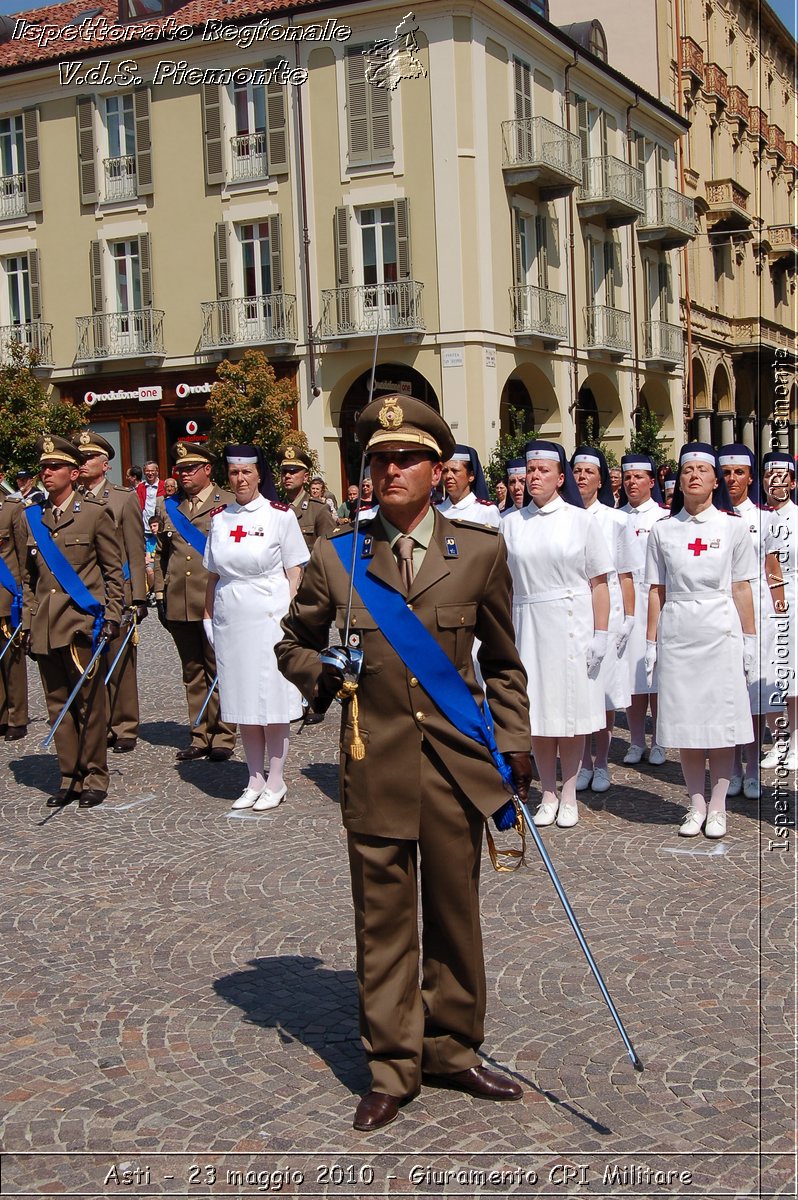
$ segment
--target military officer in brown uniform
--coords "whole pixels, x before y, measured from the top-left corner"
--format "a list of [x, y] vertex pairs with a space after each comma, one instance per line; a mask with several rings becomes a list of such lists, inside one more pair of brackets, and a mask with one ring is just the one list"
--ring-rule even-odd
[[[345, 704], [341, 741], [340, 784], [343, 821], [347, 831], [356, 934], [361, 1034], [372, 1075], [372, 1088], [358, 1104], [353, 1127], [368, 1132], [389, 1123], [424, 1082], [456, 1088], [483, 1099], [516, 1100], [522, 1088], [480, 1063], [477, 1052], [483, 1038], [486, 988], [479, 921], [478, 879], [484, 819], [507, 800], [489, 750], [446, 719], [390, 643], [390, 620], [380, 625], [355, 589], [350, 628], [365, 657], [358, 690], [360, 736], [365, 746], [365, 760], [353, 752], [352, 706]], [[430, 495], [455, 444], [449, 427], [428, 404], [403, 396], [388, 396], [366, 406], [355, 429], [369, 459], [379, 511], [368, 516], [361, 554], [367, 575], [407, 599], [406, 606], [447, 655], [478, 703], [482, 700], [471, 659], [475, 636], [480, 640], [479, 661], [493, 715], [498, 748], [509, 756], [516, 789], [525, 798], [531, 777], [530, 732], [525, 672], [515, 647], [511, 613], [511, 585], [503, 539], [494, 529], [447, 520], [430, 507]], [[323, 707], [340, 688], [341, 674], [319, 661], [332, 621], [344, 627], [350, 579], [333, 537], [318, 542], [283, 626], [285, 637], [276, 647], [279, 667], [315, 707]], [[418, 984], [417, 882], [420, 853], [423, 922], [422, 983]]]
[[[0, 653], [4, 650], [18, 623], [15, 619], [18, 607], [15, 603], [21, 584], [26, 552], [27, 526], [24, 517], [24, 504], [17, 498], [8, 496], [0, 489], [0, 555], [11, 578], [0, 571]], [[26, 658], [22, 648], [23, 637], [19, 633], [3, 655], [0, 665], [0, 734], [4, 734], [6, 741], [18, 740], [26, 735], [28, 720], [28, 695]]]
[[[37, 444], [40, 454], [40, 477], [49, 494], [39, 510], [35, 505], [25, 511], [28, 530], [23, 586], [25, 593], [23, 625], [29, 632], [29, 647], [38, 664], [50, 720], [55, 720], [92, 656], [96, 636], [117, 637], [124, 603], [122, 563], [114, 521], [108, 508], [76, 492], [81, 456], [68, 440], [46, 434]], [[59, 790], [46, 801], [49, 807], [58, 807], [78, 798], [79, 808], [91, 808], [106, 799], [109, 778], [107, 763], [107, 705], [104, 684], [104, 660], [101, 656], [56, 732], [55, 741], [61, 778]], [[48, 532], [54, 544], [97, 606], [96, 614], [86, 610], [73, 594], [73, 581], [59, 582], [59, 565], [47, 566], [45, 544]], [[41, 510], [42, 531], [36, 539], [34, 520]]]
[[307, 489], [307, 485], [312, 461], [310, 457], [303, 449], [290, 445], [284, 445], [280, 451], [280, 465], [281, 485], [296, 516], [307, 545], [310, 552], [318, 539], [331, 533], [336, 527], [336, 523], [325, 501], [312, 497]]
[[[123, 561], [125, 616], [128, 621], [135, 617], [137, 623], [147, 617], [144, 531], [141, 516], [141, 510], [136, 494], [121, 486], [113, 485], [107, 479], [109, 464], [115, 455], [114, 447], [102, 436], [91, 430], [83, 430], [74, 442], [82, 457], [79, 479], [82, 493], [108, 505], [113, 517], [119, 538]], [[138, 635], [135, 631], [128, 641], [124, 651], [108, 683], [109, 722], [108, 738], [115, 754], [135, 750], [139, 728], [139, 703], [137, 683], [137, 649]], [[109, 665], [114, 662], [128, 630], [125, 625], [117, 638], [108, 645]]]
[[211, 469], [216, 457], [201, 444], [179, 442], [174, 446], [175, 470], [184, 498], [178, 505], [178, 519], [174, 520], [165, 501], [157, 509], [161, 522], [155, 559], [155, 592], [159, 618], [174, 639], [181, 661], [191, 727], [191, 744], [176, 753], [179, 762], [206, 757], [216, 762], [230, 759], [235, 746], [235, 728], [221, 721], [217, 688], [213, 694], [198, 727], [193, 726], [216, 674], [215, 653], [204, 632], [203, 621], [207, 575], [202, 562], [205, 542], [213, 515], [235, 500], [231, 493], [216, 486], [211, 479]]

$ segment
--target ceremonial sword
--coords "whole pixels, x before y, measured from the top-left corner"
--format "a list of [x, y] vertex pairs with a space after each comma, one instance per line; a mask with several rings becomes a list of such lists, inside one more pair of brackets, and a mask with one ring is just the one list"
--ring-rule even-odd
[[131, 617], [128, 629], [121, 646], [109, 668], [105, 676], [104, 683], [107, 685], [128, 643], [136, 630], [137, 625], [134, 613]]
[[192, 728], [197, 728], [209, 704], [214, 691], [216, 689], [218, 682], [218, 672], [214, 677], [208, 690], [207, 694], [200, 710], [192, 725]]
[[22, 622], [20, 621], [15, 630], [10, 635], [5, 645], [0, 653], [0, 662], [12, 644], [15, 638], [22, 628]]

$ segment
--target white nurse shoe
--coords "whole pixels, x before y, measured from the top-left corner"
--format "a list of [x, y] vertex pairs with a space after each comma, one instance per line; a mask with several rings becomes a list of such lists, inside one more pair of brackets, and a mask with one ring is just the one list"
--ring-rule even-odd
[[713, 812], [708, 814], [704, 831], [707, 838], [718, 839], [725, 836], [727, 829], [725, 812]]
[[593, 778], [593, 770], [585, 767], [580, 767], [578, 772], [575, 786], [577, 791], [582, 791], [587, 789], [590, 785]]
[[631, 744], [623, 760], [624, 764], [635, 765], [642, 761], [644, 751], [644, 747]]
[[679, 829], [679, 836], [688, 837], [693, 837], [698, 835], [704, 825], [706, 818], [706, 814], [701, 814], [697, 809], [691, 809], [686, 815], [685, 819]]
[[231, 806], [232, 810], [242, 810], [252, 808], [261, 795], [261, 790], [247, 787], [238, 799], [237, 798]]
[[579, 820], [579, 814], [577, 804], [569, 805], [561, 803], [559, 809], [557, 817], [557, 825], [561, 828], [570, 828], [576, 825]]
[[560, 801], [556, 800], [552, 802], [541, 803], [533, 817], [534, 824], [538, 827], [548, 826], [555, 822]]
[[287, 785], [284, 783], [279, 791], [272, 792], [267, 788], [264, 789], [257, 800], [252, 807], [253, 812], [260, 812], [269, 810], [277, 807], [283, 800], [287, 793]]

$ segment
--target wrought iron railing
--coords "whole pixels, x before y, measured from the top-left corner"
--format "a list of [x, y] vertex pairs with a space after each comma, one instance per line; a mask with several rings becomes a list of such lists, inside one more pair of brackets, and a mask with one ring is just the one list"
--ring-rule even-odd
[[134, 199], [138, 193], [138, 187], [135, 155], [123, 155], [104, 160], [105, 187], [104, 195], [106, 201], [116, 201]]
[[672, 188], [663, 187], [646, 189], [645, 198], [645, 217], [638, 227], [642, 229], [650, 227], [666, 227], [679, 230], [691, 236], [695, 236], [696, 228], [694, 200]]
[[163, 330], [164, 311], [149, 308], [113, 313], [98, 314], [76, 318], [78, 342], [76, 361], [90, 361], [99, 359], [150, 356], [160, 356], [164, 355]]
[[683, 362], [684, 346], [684, 334], [681, 326], [658, 320], [654, 321], [643, 322], [643, 357], [647, 360], [668, 362], [676, 364]]
[[0, 176], [0, 219], [24, 215], [27, 210], [26, 181], [24, 173]]
[[702, 47], [689, 36], [683, 36], [681, 40], [682, 48], [682, 67], [684, 72], [690, 72], [703, 84], [705, 69]]
[[567, 337], [567, 297], [563, 294], [530, 285], [528, 286], [516, 286], [510, 289], [513, 311], [513, 333], [518, 334], [536, 334], [546, 337], [562, 340]]
[[504, 167], [546, 165], [577, 184], [582, 181], [581, 148], [579, 138], [546, 118], [538, 117], [519, 120], [502, 121]]
[[631, 318], [628, 312], [604, 305], [584, 306], [586, 347], [590, 348], [605, 349], [613, 352], [626, 353], [630, 351], [632, 346], [631, 331]]
[[325, 290], [321, 294], [321, 316], [318, 335], [324, 338], [334, 338], [352, 335], [374, 333], [378, 328], [382, 333], [394, 331], [421, 331], [425, 328], [422, 309], [423, 284], [412, 279], [377, 285], [365, 285]]
[[37, 320], [18, 324], [0, 327], [0, 361], [7, 362], [11, 361], [13, 344], [18, 344], [31, 350], [34, 357], [33, 366], [53, 366], [52, 347], [52, 325]]
[[627, 207], [637, 209], [641, 214], [644, 209], [644, 182], [643, 171], [614, 156], [606, 155], [583, 159], [583, 183], [579, 190], [579, 199], [590, 201], [614, 200]]
[[231, 138], [232, 180], [237, 181], [266, 177], [268, 172], [267, 134], [263, 133], [255, 133]]
[[203, 326], [199, 348], [204, 350], [237, 345], [249, 345], [271, 343], [296, 342], [296, 296], [284, 293], [272, 293], [252, 297], [227, 299], [219, 301], [201, 303]]
[[725, 104], [728, 102], [729, 94], [728, 78], [726, 73], [718, 64], [708, 63], [705, 68], [704, 89], [705, 95], [713, 97]]

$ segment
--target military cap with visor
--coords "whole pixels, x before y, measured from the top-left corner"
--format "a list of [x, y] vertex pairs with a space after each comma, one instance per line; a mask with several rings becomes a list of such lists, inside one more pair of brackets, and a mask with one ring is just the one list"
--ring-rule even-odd
[[172, 454], [177, 468], [184, 466], [193, 466], [201, 464], [213, 464], [216, 460], [216, 456], [208, 449], [207, 444], [181, 441], [177, 441], [172, 448]]
[[72, 441], [82, 455], [87, 456], [95, 454], [103, 454], [111, 461], [115, 456], [115, 450], [111, 443], [101, 435], [92, 430], [87, 429], [80, 432]]
[[73, 468], [79, 468], [83, 461], [81, 452], [69, 440], [53, 434], [46, 433], [36, 441], [35, 447], [39, 457], [39, 465], [66, 466]]
[[455, 438], [447, 423], [430, 405], [413, 397], [400, 394], [389, 394], [372, 401], [362, 411], [355, 427], [356, 436], [365, 454], [369, 455], [384, 448], [411, 450], [426, 450], [437, 459], [444, 461], [451, 459], [455, 446]]
[[301, 470], [310, 470], [312, 467], [312, 460], [310, 454], [302, 448], [291, 444], [284, 444], [280, 449], [279, 454], [280, 462], [279, 466], [281, 471], [294, 469]]

